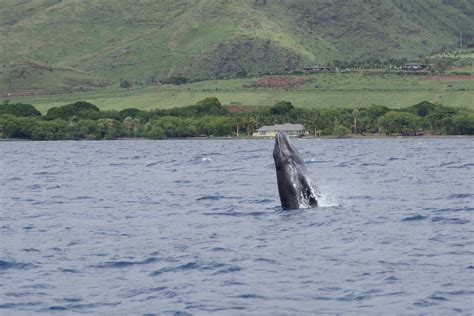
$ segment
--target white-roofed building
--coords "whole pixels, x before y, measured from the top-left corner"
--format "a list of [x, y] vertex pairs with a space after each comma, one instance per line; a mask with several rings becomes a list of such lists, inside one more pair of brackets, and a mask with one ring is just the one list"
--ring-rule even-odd
[[253, 136], [258, 137], [274, 137], [279, 131], [285, 132], [290, 136], [298, 136], [303, 135], [305, 134], [305, 130], [303, 125], [301, 124], [294, 124], [287, 123], [283, 124], [278, 124], [271, 126], [263, 126], [256, 131], [258, 132], [253, 133]]

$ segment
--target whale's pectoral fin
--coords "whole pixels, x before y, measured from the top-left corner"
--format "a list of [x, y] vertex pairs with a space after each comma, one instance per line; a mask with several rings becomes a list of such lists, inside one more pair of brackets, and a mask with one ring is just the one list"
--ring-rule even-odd
[[314, 190], [309, 182], [305, 176], [300, 176], [300, 180], [302, 187], [302, 192], [303, 196], [308, 202], [310, 206], [317, 206], [318, 204], [315, 194]]

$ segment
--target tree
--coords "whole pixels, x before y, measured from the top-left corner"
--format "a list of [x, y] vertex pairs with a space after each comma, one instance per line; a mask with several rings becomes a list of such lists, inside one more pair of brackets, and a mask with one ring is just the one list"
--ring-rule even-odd
[[149, 113], [145, 111], [135, 108], [127, 108], [125, 109], [120, 111], [120, 120], [124, 121], [123, 120], [128, 117], [135, 118], [145, 119], [146, 118], [149, 116]]
[[438, 106], [425, 117], [430, 125], [433, 131], [439, 133], [450, 133], [453, 125], [452, 118], [458, 111], [455, 109], [443, 106]]
[[357, 108], [352, 111], [353, 121], [353, 129], [354, 133], [357, 133], [358, 130], [357, 125], [357, 121], [358, 117], [360, 114], [359, 108], [358, 110]]
[[233, 124], [232, 120], [226, 117], [215, 117], [206, 116], [199, 119], [198, 124], [198, 130], [200, 134], [204, 134], [208, 136], [227, 136], [232, 134], [233, 128]]
[[453, 116], [452, 120], [453, 124], [451, 128], [451, 132], [454, 134], [465, 135], [474, 135], [474, 113], [466, 113], [462, 114], [458, 114], [454, 116]]
[[128, 89], [132, 87], [133, 85], [134, 84], [130, 81], [123, 79], [122, 79], [119, 84], [120, 88], [123, 88]]
[[343, 137], [350, 134], [351, 132], [351, 130], [343, 125], [339, 124], [336, 124], [334, 130], [334, 135], [336, 135], [338, 137]]
[[438, 105], [431, 103], [427, 101], [423, 101], [419, 103], [403, 109], [403, 110], [414, 114], [423, 117], [427, 116], [429, 114], [439, 107]]
[[146, 123], [144, 127], [144, 136], [148, 138], [155, 139], [160, 139], [165, 137], [165, 135], [164, 131], [159, 125], [148, 122], [150, 123]]
[[227, 110], [223, 107], [217, 97], [208, 97], [198, 102], [197, 103], [193, 108], [195, 110], [195, 114], [199, 116], [206, 115], [218, 115], [227, 114]]
[[282, 115], [290, 113], [294, 108], [294, 107], [291, 102], [285, 101], [279, 101], [272, 106], [270, 110], [271, 114]]
[[377, 120], [386, 113], [390, 111], [390, 108], [380, 105], [372, 105], [367, 108], [360, 109], [359, 120], [358, 119], [359, 125], [359, 131], [364, 132], [377, 132], [378, 130]]
[[387, 135], [395, 133], [402, 135], [416, 135], [416, 129], [418, 126], [418, 117], [411, 113], [394, 111], [388, 112], [378, 119], [378, 126], [385, 131]]
[[141, 124], [140, 119], [136, 118], [128, 117], [126, 118], [125, 118], [123, 122], [123, 126], [126, 132], [127, 132], [127, 136], [135, 136], [140, 129], [141, 128]]

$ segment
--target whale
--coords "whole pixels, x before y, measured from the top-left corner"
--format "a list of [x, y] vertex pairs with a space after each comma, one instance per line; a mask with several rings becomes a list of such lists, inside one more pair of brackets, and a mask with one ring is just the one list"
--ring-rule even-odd
[[318, 206], [318, 194], [311, 182], [302, 157], [285, 132], [278, 132], [275, 137], [275, 143], [273, 152], [273, 156], [275, 164], [278, 188], [282, 208], [286, 210], [290, 209], [313, 208]]

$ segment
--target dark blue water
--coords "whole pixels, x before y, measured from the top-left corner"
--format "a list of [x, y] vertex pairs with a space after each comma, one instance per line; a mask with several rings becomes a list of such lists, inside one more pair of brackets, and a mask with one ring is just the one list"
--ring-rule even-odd
[[1, 201], [0, 314], [44, 312], [48, 314], [81, 313], [108, 314], [254, 314], [375, 313], [436, 314], [474, 313], [474, 138], [431, 139], [294, 140], [307, 162], [307, 167], [323, 196], [321, 208], [286, 212], [280, 210], [272, 154], [273, 140], [110, 141], [96, 142], [1, 142]]

